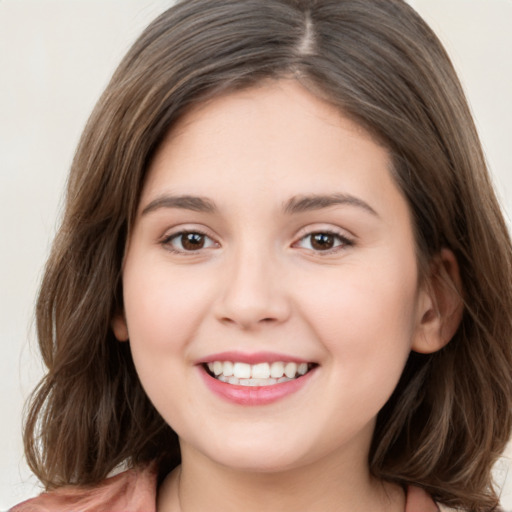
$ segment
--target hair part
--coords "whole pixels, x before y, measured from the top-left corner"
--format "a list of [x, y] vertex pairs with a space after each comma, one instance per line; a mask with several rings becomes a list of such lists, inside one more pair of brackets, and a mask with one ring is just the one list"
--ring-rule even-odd
[[458, 78], [442, 45], [413, 9], [400, 0], [185, 0], [165, 12], [148, 27], [125, 56], [93, 112], [83, 134], [71, 168], [65, 212], [47, 264], [37, 304], [37, 326], [40, 349], [48, 371], [32, 396], [25, 423], [25, 450], [30, 467], [48, 488], [72, 483], [85, 485], [99, 482], [118, 464], [144, 465], [156, 460], [162, 475], [180, 463], [177, 436], [155, 410], [139, 383], [127, 343], [118, 343], [111, 330], [111, 318], [122, 309], [121, 267], [126, 243], [135, 216], [148, 165], [162, 140], [182, 115], [199, 102], [270, 80], [291, 77], [356, 121], [389, 150], [393, 163], [393, 174], [411, 209], [421, 271], [427, 274], [430, 260], [445, 247], [457, 256], [463, 285], [464, 314], [460, 328], [445, 349], [430, 355], [411, 353], [398, 387], [379, 415], [369, 458], [374, 476], [405, 485], [422, 485], [441, 503], [467, 510], [492, 510], [499, 504], [490, 470], [504, 448], [511, 430], [512, 370], [512, 264], [510, 239], [492, 187], [476, 130]]

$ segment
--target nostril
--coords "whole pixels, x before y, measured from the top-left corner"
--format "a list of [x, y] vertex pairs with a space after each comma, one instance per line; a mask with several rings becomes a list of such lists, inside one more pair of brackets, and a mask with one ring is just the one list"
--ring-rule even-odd
[[242, 329], [248, 329], [255, 328], [259, 325], [265, 325], [279, 322], [277, 318], [267, 316], [259, 319], [255, 315], [254, 317], [239, 315], [237, 316], [233, 315], [233, 318], [229, 316], [224, 316], [220, 318], [220, 322], [226, 325], [231, 325], [238, 326]]

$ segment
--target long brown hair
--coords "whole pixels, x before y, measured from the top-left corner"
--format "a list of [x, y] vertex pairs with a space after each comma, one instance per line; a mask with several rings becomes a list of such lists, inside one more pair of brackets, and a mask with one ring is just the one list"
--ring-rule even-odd
[[491, 468], [506, 445], [511, 430], [512, 370], [512, 329], [511, 244], [490, 180], [475, 127], [457, 76], [440, 42], [412, 8], [400, 0], [184, 0], [165, 12], [146, 29], [124, 58], [94, 110], [81, 139], [70, 173], [64, 216], [49, 259], [37, 303], [37, 325], [40, 347], [48, 372], [32, 396], [25, 423], [25, 450], [30, 467], [48, 488], [72, 483], [92, 484], [102, 480], [117, 464], [145, 465], [155, 460], [162, 475], [180, 463], [177, 436], [152, 406], [138, 380], [127, 343], [117, 343], [109, 325], [114, 314], [122, 309], [121, 266], [126, 241], [133, 221], [146, 170], [156, 148], [180, 116], [194, 103], [268, 79], [293, 77], [353, 118], [387, 147], [393, 159], [395, 179], [409, 202], [414, 222], [420, 268], [445, 247], [453, 250], [459, 262], [465, 307], [461, 326], [447, 347], [432, 355], [411, 354], [397, 389], [379, 415], [370, 454], [370, 468], [375, 476], [405, 485], [411, 483], [426, 488], [439, 502], [472, 511], [491, 510], [499, 503], [491, 479]]

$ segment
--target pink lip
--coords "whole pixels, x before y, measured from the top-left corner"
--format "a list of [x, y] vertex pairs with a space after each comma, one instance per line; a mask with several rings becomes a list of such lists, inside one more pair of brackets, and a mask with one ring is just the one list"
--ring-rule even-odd
[[271, 352], [244, 353], [235, 351], [228, 351], [220, 353], [213, 354], [204, 358], [197, 362], [197, 364], [209, 363], [217, 361], [223, 361], [240, 362], [252, 365], [265, 362], [293, 362], [298, 364], [311, 362], [304, 359], [293, 356]]
[[[228, 401], [239, 405], [252, 406], [256, 406], [270, 404], [286, 397], [300, 390], [310, 379], [315, 372], [316, 368], [312, 369], [303, 376], [290, 381], [268, 386], [261, 386], [252, 387], [248, 386], [232, 385], [218, 380], [207, 373], [203, 366], [198, 366], [202, 378], [209, 389], [222, 398]], [[284, 359], [276, 359], [281, 362]], [[221, 360], [232, 360], [229, 358]], [[285, 359], [287, 362], [291, 359]], [[234, 359], [238, 361], [241, 359]]]

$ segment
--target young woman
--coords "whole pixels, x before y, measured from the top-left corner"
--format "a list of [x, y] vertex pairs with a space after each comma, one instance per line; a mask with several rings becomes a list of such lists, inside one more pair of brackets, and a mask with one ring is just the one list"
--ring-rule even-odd
[[25, 433], [27, 460], [49, 492], [12, 510], [115, 510], [176, 511], [229, 510], [386, 511], [427, 512], [441, 504], [469, 511], [495, 511], [498, 503], [490, 471], [509, 438], [511, 423], [511, 243], [490, 182], [472, 119], [453, 68], [437, 38], [411, 8], [400, 0], [185, 0], [168, 10], [148, 27], [121, 63], [90, 119], [71, 170], [65, 215], [48, 264], [37, 307], [39, 341], [48, 372], [33, 396]]

